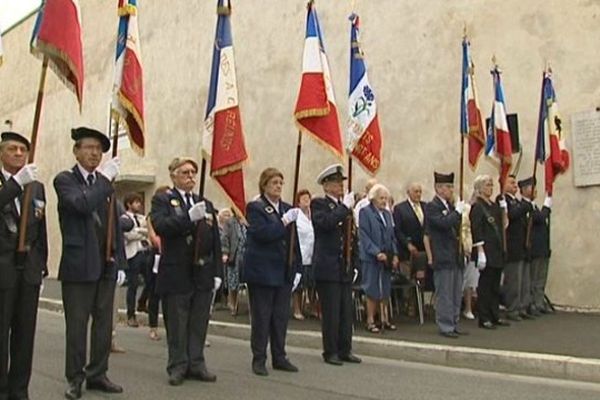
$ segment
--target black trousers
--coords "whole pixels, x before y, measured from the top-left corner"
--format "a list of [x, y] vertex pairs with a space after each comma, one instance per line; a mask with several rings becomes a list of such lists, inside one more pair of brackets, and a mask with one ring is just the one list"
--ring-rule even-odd
[[497, 322], [499, 318], [500, 288], [502, 269], [488, 266], [480, 273], [477, 290], [478, 296], [477, 305], [478, 303], [479, 322], [480, 324], [487, 321], [492, 322]]
[[[85, 379], [92, 380], [104, 376], [108, 368], [108, 361], [111, 347], [113, 314], [113, 303], [115, 292], [115, 280], [101, 279], [95, 282], [62, 282], [62, 296], [65, 316], [66, 330], [66, 351], [65, 376], [69, 382], [81, 382]], [[92, 320], [90, 336], [90, 353], [89, 362], [86, 366], [87, 356], [87, 347], [88, 325], [90, 316]]]
[[136, 301], [137, 291], [139, 284], [139, 278], [140, 274], [146, 274], [146, 266], [148, 258], [147, 253], [143, 251], [139, 251], [135, 256], [127, 260], [128, 267], [126, 271], [127, 279], [127, 290], [126, 294], [127, 316], [129, 318], [134, 318], [136, 313]]
[[180, 374], [184, 375], [189, 372], [194, 372], [205, 369], [204, 347], [210, 314], [210, 308], [212, 297], [212, 291], [194, 291], [186, 294], [170, 294], [162, 297], [168, 347], [168, 356], [167, 373], [172, 374]]
[[343, 357], [351, 353], [352, 345], [352, 326], [353, 318], [352, 289], [350, 283], [331, 282], [323, 281], [317, 281], [316, 285], [322, 309], [322, 319], [323, 357], [330, 357], [335, 355]]
[[285, 344], [289, 315], [291, 292], [292, 286], [289, 284], [277, 287], [266, 286], [254, 284], [248, 284], [249, 297], [251, 313], [251, 348], [253, 356], [253, 363], [265, 363], [267, 358], [267, 345], [270, 339], [270, 344], [272, 360], [274, 364], [280, 363], [286, 359]]
[[31, 285], [25, 282], [22, 273], [18, 273], [16, 287], [0, 290], [0, 399], [11, 398], [28, 398], [28, 387], [31, 377], [34, 341], [39, 293], [39, 285]]

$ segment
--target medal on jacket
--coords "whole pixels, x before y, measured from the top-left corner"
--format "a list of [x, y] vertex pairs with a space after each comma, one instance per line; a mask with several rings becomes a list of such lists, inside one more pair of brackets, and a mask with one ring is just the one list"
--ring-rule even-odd
[[334, 203], [329, 203], [329, 208], [332, 210], [334, 210], [336, 206]]
[[177, 199], [174, 198], [170, 200], [170, 202], [171, 206], [176, 207], [180, 207], [180, 201]]
[[36, 219], [42, 219], [44, 215], [45, 206], [45, 202], [41, 200], [35, 199], [33, 200], [34, 208], [34, 215]]
[[266, 206], [264, 210], [269, 214], [271, 214], [275, 212], [274, 208], [270, 206]]
[[495, 220], [493, 216], [489, 216], [488, 219], [487, 219], [490, 224], [494, 224]]

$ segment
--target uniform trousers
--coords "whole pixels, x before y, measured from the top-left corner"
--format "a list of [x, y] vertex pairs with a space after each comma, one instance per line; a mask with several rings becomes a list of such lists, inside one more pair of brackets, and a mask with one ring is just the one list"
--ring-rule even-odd
[[22, 272], [18, 272], [15, 287], [7, 289], [0, 289], [0, 399], [9, 398], [27, 398], [29, 381], [31, 377], [34, 341], [39, 293], [39, 285], [32, 285], [25, 282]]
[[[66, 351], [65, 376], [69, 382], [81, 382], [85, 379], [92, 379], [100, 378], [106, 374], [111, 346], [113, 319], [113, 309], [116, 280], [108, 279], [101, 279], [94, 282], [62, 282], [62, 296], [66, 327]], [[91, 316], [92, 321], [90, 336], [90, 357], [86, 366], [87, 356], [88, 323]]]
[[434, 269], [433, 275], [435, 288], [436, 300], [436, 323], [440, 331], [444, 333], [454, 332], [458, 326], [463, 289], [463, 270], [460, 268], [445, 268], [443, 269]]
[[344, 357], [350, 354], [352, 349], [352, 332], [353, 314], [352, 291], [351, 283], [334, 282], [326, 281], [317, 281], [316, 286], [322, 310], [322, 319], [321, 323], [323, 346], [323, 357], [328, 358], [332, 356]]
[[491, 266], [487, 266], [484, 270], [480, 272], [480, 276], [477, 290], [478, 294], [478, 313], [479, 323], [488, 322], [496, 323], [499, 319], [500, 288], [500, 284], [502, 273], [502, 268], [496, 268]]
[[503, 292], [508, 315], [515, 317], [517, 316], [525, 310], [522, 297], [522, 292], [524, 275], [523, 273], [525, 261], [506, 262], [504, 269], [504, 278], [502, 290]]
[[184, 375], [189, 372], [194, 373], [206, 369], [204, 354], [204, 348], [210, 314], [210, 309], [212, 297], [212, 291], [208, 290], [204, 291], [195, 290], [189, 293], [181, 294], [169, 294], [162, 297], [168, 348], [168, 354], [167, 373], [172, 374], [179, 374]]
[[285, 341], [289, 317], [289, 311], [292, 285], [288, 284], [281, 286], [273, 287], [249, 283], [248, 286], [251, 315], [251, 347], [253, 358], [253, 364], [264, 364], [267, 358], [266, 351], [269, 340], [272, 359], [273, 364], [281, 363], [286, 360]]
[[521, 313], [528, 313], [532, 300], [531, 291], [531, 263], [524, 260], [523, 265], [522, 275], [521, 298]]
[[531, 301], [532, 307], [536, 310], [542, 310], [546, 309], [545, 296], [545, 289], [547, 281], [549, 264], [549, 257], [541, 257], [539, 258], [534, 258], [531, 263], [531, 290], [532, 296]]

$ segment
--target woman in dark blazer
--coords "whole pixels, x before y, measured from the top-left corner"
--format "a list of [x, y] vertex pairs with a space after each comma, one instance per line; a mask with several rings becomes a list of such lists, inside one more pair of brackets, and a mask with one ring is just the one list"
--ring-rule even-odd
[[469, 217], [470, 219], [473, 244], [472, 256], [480, 273], [477, 291], [478, 295], [478, 309], [479, 327], [486, 329], [495, 329], [497, 325], [508, 326], [509, 323], [499, 318], [500, 284], [502, 272], [504, 265], [504, 236], [503, 231], [507, 224], [506, 213], [502, 210], [506, 208], [506, 200], [500, 200], [498, 204], [492, 201], [493, 185], [492, 177], [485, 175], [479, 175], [474, 182], [474, 193], [476, 199], [472, 206]]
[[367, 297], [367, 330], [372, 333], [379, 333], [380, 329], [375, 323], [375, 315], [379, 306], [380, 310], [381, 328], [395, 331], [396, 327], [389, 322], [388, 307], [388, 301], [391, 291], [391, 270], [399, 265], [398, 251], [396, 243], [392, 216], [387, 207], [389, 196], [389, 191], [384, 185], [376, 184], [369, 192], [368, 196], [370, 203], [359, 212], [359, 245], [362, 274], [362, 282], [361, 286]]
[[301, 276], [300, 271], [301, 259], [297, 239], [294, 244], [294, 258], [291, 266], [288, 255], [290, 247], [291, 232], [300, 210], [281, 200], [281, 195], [283, 184], [283, 174], [275, 168], [267, 168], [261, 174], [259, 180], [260, 198], [247, 204], [246, 215], [248, 223], [244, 272], [244, 279], [248, 286], [251, 312], [251, 345], [253, 357], [252, 368], [255, 374], [263, 376], [269, 375], [265, 367], [267, 343], [270, 337], [270, 343], [273, 368], [296, 373], [299, 369], [287, 359], [285, 348], [285, 340], [289, 315], [290, 299], [293, 288], [298, 285]]

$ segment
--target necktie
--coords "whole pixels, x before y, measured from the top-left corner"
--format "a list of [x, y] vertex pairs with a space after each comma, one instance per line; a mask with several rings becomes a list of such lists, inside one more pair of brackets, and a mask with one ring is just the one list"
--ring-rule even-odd
[[414, 210], [416, 215], [418, 219], [422, 226], [424, 219], [424, 215], [420, 204], [419, 203], [415, 203], [414, 206]]
[[137, 227], [140, 227], [141, 226], [139, 220], [138, 215], [136, 214], [134, 214], [134, 221]]
[[87, 182], [89, 186], [93, 185], [94, 181], [94, 176], [93, 174], [89, 174], [87, 177]]
[[191, 208], [193, 204], [192, 195], [190, 193], [186, 193], [185, 195], [187, 207], [189, 209]]

